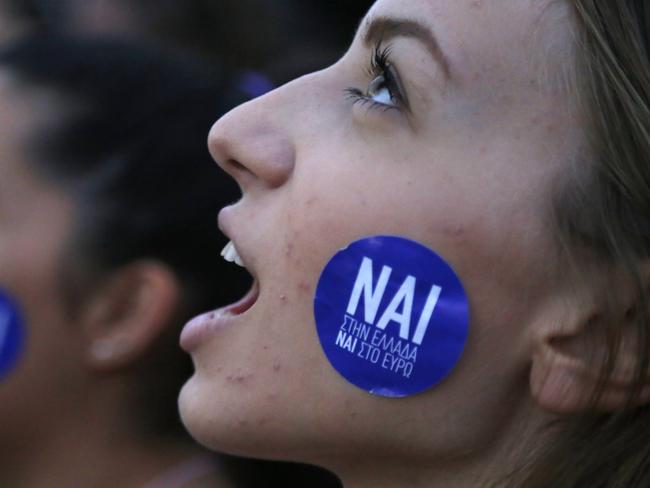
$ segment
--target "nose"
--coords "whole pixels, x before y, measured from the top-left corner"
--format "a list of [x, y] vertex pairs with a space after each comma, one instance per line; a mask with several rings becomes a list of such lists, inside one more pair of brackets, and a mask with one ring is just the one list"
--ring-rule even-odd
[[274, 106], [274, 92], [249, 102], [235, 109], [224, 116], [213, 125], [208, 140], [211, 155], [220, 166], [236, 180], [244, 192], [259, 188], [277, 188], [283, 185], [290, 177], [293, 171], [295, 162], [295, 149], [287, 127], [282, 124], [280, 117], [273, 117], [277, 112]]

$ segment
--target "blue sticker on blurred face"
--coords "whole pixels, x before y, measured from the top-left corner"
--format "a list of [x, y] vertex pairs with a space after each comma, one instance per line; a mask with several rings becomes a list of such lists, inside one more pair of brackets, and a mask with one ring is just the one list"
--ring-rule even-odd
[[314, 307], [317, 330], [323, 350], [333, 367], [351, 383], [373, 394], [389, 397], [403, 397], [419, 393], [437, 384], [449, 374], [460, 359], [468, 335], [469, 317], [468, 301], [462, 284], [450, 266], [433, 251], [418, 243], [404, 238], [392, 236], [374, 236], [356, 241], [336, 254], [327, 264], [317, 286]]
[[10, 373], [18, 361], [23, 348], [24, 332], [22, 317], [16, 304], [4, 291], [0, 290], [0, 379]]

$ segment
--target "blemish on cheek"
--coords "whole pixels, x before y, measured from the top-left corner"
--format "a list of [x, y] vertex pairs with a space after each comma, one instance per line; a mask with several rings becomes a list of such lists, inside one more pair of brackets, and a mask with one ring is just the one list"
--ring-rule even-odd
[[279, 362], [275, 362], [273, 365], [273, 371], [275, 372], [279, 372], [281, 368], [281, 363]]
[[470, 6], [471, 8], [480, 9], [482, 6], [482, 0], [473, 0], [470, 2]]
[[291, 243], [287, 243], [285, 250], [285, 256], [288, 257], [288, 258], [292, 256], [294, 248], [294, 245]]
[[445, 226], [441, 229], [442, 233], [447, 237], [457, 241], [463, 237], [465, 233], [465, 227], [459, 223], [454, 224], [450, 224]]
[[305, 294], [309, 294], [310, 289], [308, 284], [305, 282], [300, 282], [298, 285], [298, 290], [303, 293]]
[[239, 428], [240, 427], [246, 427], [248, 425], [248, 421], [243, 419], [242, 419], [238, 421]]
[[269, 348], [269, 346], [265, 345], [264, 347], [263, 345], [263, 350], [268, 350]]
[[287, 295], [283, 294], [281, 295], [280, 296], [280, 300], [283, 304], [287, 304], [288, 300], [288, 299]]
[[226, 377], [226, 381], [237, 384], [243, 384], [247, 382], [249, 380], [253, 378], [253, 374], [231, 374]]

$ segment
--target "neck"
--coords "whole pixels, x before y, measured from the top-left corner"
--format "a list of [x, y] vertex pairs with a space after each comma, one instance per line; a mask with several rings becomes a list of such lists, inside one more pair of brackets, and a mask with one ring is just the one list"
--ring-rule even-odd
[[518, 470], [524, 470], [531, 461], [537, 449], [551, 441], [553, 434], [545, 429], [551, 417], [530, 404], [527, 408], [522, 410], [503, 426], [498, 435], [474, 447], [452, 453], [441, 451], [423, 456], [414, 449], [404, 455], [386, 454], [372, 458], [368, 457], [349, 458], [343, 462], [328, 463], [328, 468], [338, 474], [346, 488], [470, 488], [491, 486], [517, 475]]

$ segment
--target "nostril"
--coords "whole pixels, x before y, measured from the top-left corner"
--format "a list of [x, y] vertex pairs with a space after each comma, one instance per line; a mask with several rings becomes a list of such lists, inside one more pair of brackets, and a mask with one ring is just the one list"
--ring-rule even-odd
[[242, 186], [255, 183], [272, 188], [276, 188], [284, 184], [289, 178], [293, 170], [295, 161], [295, 151], [291, 140], [279, 131], [266, 125], [240, 128], [232, 120], [226, 125], [228, 118], [232, 119], [235, 115], [226, 115], [225, 118], [215, 124], [209, 137], [209, 148], [214, 160]]
[[228, 163], [235, 171], [240, 172], [248, 172], [248, 169], [242, 164], [235, 160], [231, 159], [227, 161], [229, 162]]
[[249, 188], [258, 178], [246, 165], [241, 163], [236, 159], [231, 158], [224, 160], [224, 163], [220, 165], [225, 172], [229, 174], [237, 183], [243, 192], [244, 188]]

